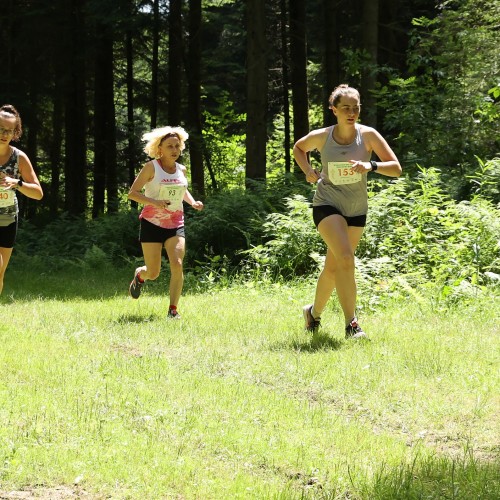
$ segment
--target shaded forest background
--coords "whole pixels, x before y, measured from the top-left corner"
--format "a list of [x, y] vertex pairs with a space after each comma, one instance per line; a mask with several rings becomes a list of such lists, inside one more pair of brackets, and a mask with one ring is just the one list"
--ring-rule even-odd
[[[22, 200], [22, 219], [42, 228], [68, 218], [90, 221], [113, 215], [136, 220], [137, 207], [125, 201], [128, 188], [145, 160], [140, 135], [156, 126], [183, 125], [191, 135], [181, 162], [189, 167], [192, 189], [216, 215], [199, 227], [214, 247], [248, 248], [251, 220], [243, 213], [258, 211], [262, 220], [266, 213], [288, 210], [286, 197], [300, 194], [310, 199], [312, 190], [297, 173], [290, 155], [293, 142], [313, 128], [333, 123], [327, 102], [333, 87], [346, 82], [360, 89], [363, 107], [360, 121], [380, 129], [396, 151], [407, 178], [417, 178], [422, 167], [437, 169], [440, 186], [456, 201], [472, 199], [480, 190], [494, 205], [500, 201], [499, 122], [500, 81], [498, 47], [500, 4], [481, 0], [430, 1], [426, 0], [152, 0], [5, 0], [0, 15], [0, 42], [3, 49], [0, 79], [0, 102], [14, 104], [21, 112], [25, 132], [18, 147], [28, 152], [46, 193], [42, 202]], [[109, 235], [130, 253], [138, 252], [136, 237]], [[224, 242], [224, 224], [240, 222], [237, 241]], [[126, 222], [135, 235], [137, 224]], [[263, 201], [256, 208], [255, 197]]]

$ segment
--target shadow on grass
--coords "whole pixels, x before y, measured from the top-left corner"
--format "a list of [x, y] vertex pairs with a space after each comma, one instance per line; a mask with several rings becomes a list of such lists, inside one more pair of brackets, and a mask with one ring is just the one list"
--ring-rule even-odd
[[156, 321], [162, 318], [160, 315], [150, 314], [146, 315], [142, 314], [124, 314], [117, 317], [118, 318], [113, 322], [119, 324], [140, 324], [142, 323]]
[[[22, 268], [19, 264], [7, 270], [3, 295], [0, 296], [0, 304], [7, 304], [15, 302], [30, 302], [34, 300], [100, 300], [123, 296], [124, 298], [128, 297], [131, 277], [130, 269], [121, 267], [111, 267], [89, 269], [73, 267], [38, 270]], [[145, 290], [149, 296], [164, 296], [168, 293], [169, 273], [163, 273], [156, 281], [147, 283]], [[196, 281], [192, 279], [184, 286], [183, 294], [196, 293]]]
[[285, 341], [275, 343], [272, 345], [272, 349], [279, 350], [293, 350], [303, 352], [312, 352], [330, 350], [339, 350], [344, 345], [344, 341], [336, 338], [333, 338], [325, 333], [320, 332], [311, 336], [308, 340], [304, 340], [296, 338]]
[[94, 270], [72, 268], [37, 271], [24, 270], [17, 268], [7, 270], [4, 292], [1, 299], [2, 303], [29, 301], [36, 299], [49, 300], [69, 300], [78, 299], [91, 300], [111, 298], [120, 295], [126, 296], [128, 292], [129, 281], [127, 276], [122, 270], [112, 269]]
[[482, 499], [487, 500], [498, 500], [500, 488], [500, 476], [498, 472], [498, 462], [483, 461], [474, 456], [470, 450], [461, 457], [454, 457], [446, 455], [436, 454], [424, 457], [415, 457], [412, 462], [393, 467], [382, 464], [370, 480], [355, 484], [358, 495], [363, 499], [395, 499], [399, 500], [418, 499], [440, 500], [446, 498], [460, 500]]

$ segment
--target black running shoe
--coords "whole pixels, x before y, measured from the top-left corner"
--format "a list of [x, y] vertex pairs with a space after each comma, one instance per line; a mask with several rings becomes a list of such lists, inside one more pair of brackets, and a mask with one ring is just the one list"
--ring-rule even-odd
[[168, 319], [172, 319], [179, 320], [181, 319], [181, 316], [176, 309], [169, 308], [167, 316]]
[[130, 284], [129, 288], [129, 292], [130, 296], [134, 299], [138, 299], [140, 295], [142, 286], [144, 282], [139, 281], [139, 272], [137, 269], [136, 272], [132, 281]]
[[346, 326], [345, 331], [345, 335], [346, 339], [353, 338], [367, 338], [366, 334], [359, 325], [356, 317], [354, 317], [349, 324], [349, 325]]
[[314, 318], [311, 313], [313, 305], [311, 304], [303, 307], [303, 313], [305, 321], [305, 330], [309, 332], [316, 333], [320, 326], [320, 318]]

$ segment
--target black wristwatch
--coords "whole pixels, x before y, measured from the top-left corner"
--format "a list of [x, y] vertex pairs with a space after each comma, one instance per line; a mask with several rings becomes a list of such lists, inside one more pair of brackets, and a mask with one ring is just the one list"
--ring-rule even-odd
[[376, 161], [371, 160], [370, 162], [371, 166], [371, 171], [374, 172], [378, 169], [378, 165]]
[[23, 186], [23, 182], [22, 179], [18, 179], [17, 184], [17, 188], [19, 188]]

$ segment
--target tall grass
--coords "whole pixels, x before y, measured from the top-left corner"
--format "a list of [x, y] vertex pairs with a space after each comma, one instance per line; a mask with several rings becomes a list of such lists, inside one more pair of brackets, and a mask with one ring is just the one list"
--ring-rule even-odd
[[63, 270], [44, 274], [16, 266], [9, 271], [1, 303], [0, 348], [0, 498], [10, 491], [63, 488], [72, 495], [92, 498], [323, 499], [421, 498], [498, 499], [499, 323], [500, 306], [492, 291], [445, 313], [437, 313], [431, 300], [387, 303], [387, 308], [365, 312], [360, 319], [373, 340], [361, 343], [344, 340], [341, 316], [334, 301], [324, 315], [323, 328], [314, 338], [302, 330], [301, 306], [312, 296], [314, 284], [306, 281], [287, 285], [258, 285], [246, 282], [224, 288], [202, 288], [191, 276], [180, 305], [182, 321], [166, 321], [166, 277], [147, 287], [138, 302], [126, 296], [131, 269]]

